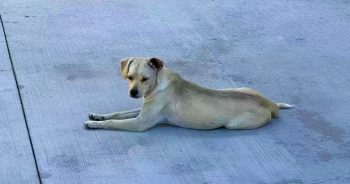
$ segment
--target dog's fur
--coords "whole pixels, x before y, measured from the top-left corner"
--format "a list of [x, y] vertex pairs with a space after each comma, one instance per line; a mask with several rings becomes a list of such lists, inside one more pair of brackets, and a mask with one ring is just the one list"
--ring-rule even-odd
[[130, 96], [134, 98], [139, 98], [143, 97], [143, 107], [131, 111], [119, 112], [103, 115], [89, 114], [90, 121], [85, 122], [85, 127], [92, 128], [115, 129], [133, 131], [144, 131], [160, 123], [167, 123], [173, 125], [187, 128], [202, 129], [213, 129], [223, 127], [230, 129], [254, 129], [263, 126], [274, 117], [278, 117], [279, 112], [279, 108], [291, 108], [292, 105], [281, 103], [275, 103], [264, 97], [254, 90], [249, 88], [217, 89], [210, 89], [199, 86], [182, 78], [177, 74], [163, 67], [164, 62], [157, 58], [150, 58], [132, 57], [121, 60], [121, 74], [123, 79], [128, 79]]

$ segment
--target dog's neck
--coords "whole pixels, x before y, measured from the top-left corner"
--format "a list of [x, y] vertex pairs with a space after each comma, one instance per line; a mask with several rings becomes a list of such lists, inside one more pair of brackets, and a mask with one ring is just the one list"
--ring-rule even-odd
[[152, 90], [148, 91], [144, 97], [144, 101], [149, 101], [154, 98], [155, 94], [166, 89], [168, 89], [167, 88], [171, 82], [171, 77], [168, 75], [172, 73], [171, 71], [165, 68], [163, 68], [163, 69], [157, 72], [156, 77], [156, 84], [154, 88]]

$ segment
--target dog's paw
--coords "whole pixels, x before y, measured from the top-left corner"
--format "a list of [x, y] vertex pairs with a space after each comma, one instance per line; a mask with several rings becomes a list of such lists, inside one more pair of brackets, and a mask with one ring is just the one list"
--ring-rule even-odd
[[85, 127], [91, 129], [96, 129], [101, 128], [101, 123], [97, 121], [86, 121], [84, 124]]
[[105, 118], [103, 116], [94, 114], [92, 113], [91, 112], [88, 116], [90, 120], [101, 121], [105, 120]]

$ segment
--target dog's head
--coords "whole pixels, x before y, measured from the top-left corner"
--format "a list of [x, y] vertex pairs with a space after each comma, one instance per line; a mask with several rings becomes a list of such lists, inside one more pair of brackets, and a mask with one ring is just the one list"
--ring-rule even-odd
[[135, 57], [126, 58], [121, 60], [121, 75], [123, 79], [127, 79], [129, 84], [129, 95], [134, 98], [140, 98], [150, 94], [157, 84], [156, 79], [157, 81], [157, 73], [163, 68], [164, 62], [157, 58], [147, 58]]

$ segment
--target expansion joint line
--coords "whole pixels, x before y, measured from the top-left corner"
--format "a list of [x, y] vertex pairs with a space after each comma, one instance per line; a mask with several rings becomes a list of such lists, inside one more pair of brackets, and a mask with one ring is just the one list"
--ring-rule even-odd
[[30, 130], [29, 128], [27, 119], [23, 104], [23, 102], [21, 94], [19, 87], [18, 81], [12, 58], [8, 42], [4, 25], [3, 20], [1, 14], [0, 15], [0, 20], [3, 33], [9, 58], [12, 70], [13, 75], [14, 77], [18, 95], [20, 102], [21, 108], [25, 123], [28, 136], [30, 143], [31, 148], [33, 157], [34, 159], [36, 169], [38, 178], [39, 179], [39, 183], [42, 184], [42, 182], [38, 165], [34, 149], [32, 139], [30, 134]]

